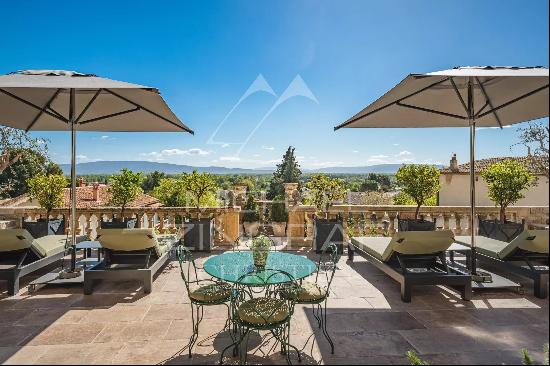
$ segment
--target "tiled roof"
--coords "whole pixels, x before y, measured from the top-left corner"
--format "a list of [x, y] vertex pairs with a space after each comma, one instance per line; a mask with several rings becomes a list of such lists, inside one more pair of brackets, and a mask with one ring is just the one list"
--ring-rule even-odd
[[[93, 186], [89, 186], [77, 187], [76, 191], [77, 195], [77, 208], [82, 209], [98, 207], [106, 207], [110, 206], [111, 195], [108, 191], [109, 187], [102, 184], [97, 187], [98, 191], [98, 195], [97, 200], [94, 200], [94, 190]], [[133, 201], [128, 204], [128, 207], [161, 207], [162, 205], [158, 199], [146, 194], [141, 194]], [[8, 207], [11, 206], [18, 206], [27, 202], [30, 201], [29, 195], [25, 194], [18, 197], [6, 200], [0, 202], [0, 206]], [[70, 188], [65, 188], [63, 193], [64, 197], [63, 199], [65, 208], [70, 206]]]
[[[476, 174], [481, 172], [481, 171], [495, 163], [504, 161], [505, 160], [511, 160], [519, 162], [522, 165], [528, 167], [532, 174], [541, 174], [537, 167], [536, 161], [544, 160], [540, 157], [528, 156], [522, 156], [520, 157], [501, 157], [491, 158], [476, 160], [474, 165]], [[458, 165], [456, 170], [451, 170], [451, 167], [445, 167], [439, 171], [443, 174], [470, 174], [470, 162]]]

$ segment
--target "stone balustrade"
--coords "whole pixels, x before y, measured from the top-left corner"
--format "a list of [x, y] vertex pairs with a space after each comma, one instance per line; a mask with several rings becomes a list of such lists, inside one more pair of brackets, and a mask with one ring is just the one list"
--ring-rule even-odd
[[[125, 209], [125, 217], [137, 218], [137, 227], [143, 228], [156, 227], [160, 232], [181, 233], [183, 228], [181, 224], [187, 216], [195, 218], [199, 212], [196, 208], [182, 207], [163, 207], [159, 208], [143, 207], [130, 207]], [[218, 208], [206, 208], [199, 210], [202, 218], [212, 217], [214, 221], [214, 228], [215, 232], [214, 239], [215, 244], [230, 244], [235, 242], [240, 235], [239, 215], [240, 207], [222, 207]], [[78, 209], [78, 234], [85, 234], [94, 239], [100, 220], [109, 221], [120, 214], [120, 208], [112, 207], [103, 207], [99, 208]], [[13, 220], [17, 225], [21, 225], [21, 219], [32, 221], [40, 217], [44, 217], [46, 213], [44, 209], [28, 207], [2, 207], [0, 211], [0, 217]], [[67, 220], [67, 231], [69, 231], [70, 216], [68, 208], [59, 208], [52, 211], [51, 216], [56, 217], [64, 216]]]
[[[393, 235], [397, 226], [397, 217], [413, 218], [415, 210], [415, 206], [333, 205], [329, 211], [329, 218], [341, 215], [345, 228], [349, 222], [353, 223], [354, 235]], [[126, 208], [125, 217], [134, 217], [138, 219], [138, 228], [155, 227], [162, 232], [182, 232], [181, 218], [190, 217], [197, 217], [198, 209], [182, 207], [163, 207], [159, 208]], [[240, 217], [241, 207], [201, 208], [201, 217], [214, 217], [215, 245], [231, 245], [242, 235], [242, 227]], [[313, 218], [316, 211], [311, 205], [288, 205], [289, 217], [286, 234], [288, 243], [293, 246], [302, 247], [310, 246], [313, 238]], [[420, 215], [429, 221], [435, 218], [437, 229], [450, 229], [457, 235], [466, 235], [470, 233], [469, 222], [469, 206], [454, 207], [432, 206], [421, 208]], [[119, 213], [120, 208], [106, 207], [104, 208], [79, 209], [79, 233], [87, 234], [94, 239], [100, 219], [110, 220]], [[525, 222], [525, 226], [548, 225], [549, 207], [510, 207], [507, 211], [508, 220], [516, 222]], [[31, 221], [45, 215], [44, 209], [22, 207], [0, 208], [0, 219], [16, 221], [20, 225], [21, 217]], [[476, 209], [480, 218], [498, 218], [499, 208], [483, 206]], [[56, 217], [63, 215], [69, 220], [69, 209], [54, 209], [52, 215]], [[259, 206], [261, 211], [270, 210], [271, 201], [261, 201]]]

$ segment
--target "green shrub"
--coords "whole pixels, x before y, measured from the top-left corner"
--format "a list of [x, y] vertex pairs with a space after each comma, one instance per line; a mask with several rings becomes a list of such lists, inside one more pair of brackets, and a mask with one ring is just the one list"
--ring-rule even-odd
[[288, 220], [288, 212], [287, 212], [285, 203], [282, 197], [278, 195], [272, 203], [271, 212], [271, 221], [274, 222], [287, 222]]
[[259, 217], [257, 205], [253, 195], [249, 193], [247, 196], [247, 198], [244, 209], [245, 211], [243, 217], [243, 221], [246, 222], [254, 222], [259, 221]]

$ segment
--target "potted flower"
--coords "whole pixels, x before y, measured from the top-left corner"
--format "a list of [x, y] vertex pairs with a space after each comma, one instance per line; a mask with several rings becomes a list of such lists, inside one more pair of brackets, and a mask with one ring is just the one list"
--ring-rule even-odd
[[338, 215], [337, 219], [329, 219], [328, 215], [328, 211], [335, 201], [343, 199], [346, 193], [341, 179], [331, 178], [323, 174], [315, 174], [306, 185], [309, 191], [309, 195], [308, 202], [312, 204], [316, 209], [316, 213], [314, 217], [313, 243], [314, 247], [319, 254], [322, 250], [323, 246], [327, 243], [334, 243], [338, 248], [339, 253], [343, 253], [343, 225], [342, 218]]
[[217, 185], [216, 181], [212, 175], [207, 173], [198, 173], [194, 171], [190, 174], [184, 174], [181, 179], [186, 190], [197, 211], [197, 218], [188, 217], [184, 225], [185, 226], [183, 242], [185, 246], [192, 247], [198, 251], [210, 251], [213, 245], [214, 232], [213, 217], [202, 218], [201, 211], [201, 206], [215, 206], [217, 203], [216, 197]]
[[253, 195], [249, 193], [244, 207], [243, 224], [244, 229], [247, 236], [253, 237], [258, 235], [259, 227], [259, 216], [256, 202]]
[[272, 202], [271, 211], [271, 225], [273, 230], [274, 236], [281, 237], [286, 236], [286, 230], [288, 218], [288, 212], [287, 212], [284, 200], [281, 196], [277, 196]]
[[269, 252], [272, 246], [272, 241], [268, 237], [264, 235], [260, 235], [252, 240], [251, 250], [252, 250], [254, 264], [256, 268], [261, 268], [259, 269], [265, 268], [267, 261]]

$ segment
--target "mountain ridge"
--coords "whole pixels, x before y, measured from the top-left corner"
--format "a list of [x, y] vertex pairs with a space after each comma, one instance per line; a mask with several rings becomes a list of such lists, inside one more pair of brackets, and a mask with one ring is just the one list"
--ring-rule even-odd
[[[189, 173], [195, 170], [215, 174], [270, 174], [276, 169], [267, 167], [257, 168], [233, 168], [217, 166], [210, 166], [204, 167], [157, 162], [145, 161], [96, 161], [90, 162], [78, 163], [76, 167], [78, 175], [99, 174], [114, 174], [125, 168], [138, 172], [147, 173], [158, 171], [168, 174], [174, 174]], [[303, 173], [317, 173], [342, 174], [360, 174], [377, 173], [394, 174], [403, 164], [377, 164], [379, 165], [361, 166], [335, 167], [330, 167], [311, 169], [302, 168]], [[70, 164], [59, 164], [65, 174], [70, 174]]]

